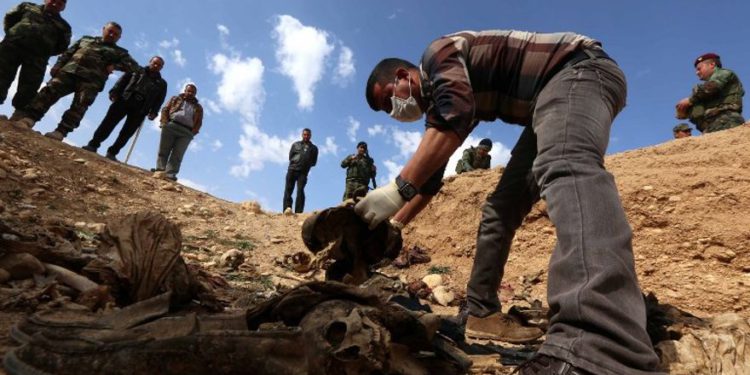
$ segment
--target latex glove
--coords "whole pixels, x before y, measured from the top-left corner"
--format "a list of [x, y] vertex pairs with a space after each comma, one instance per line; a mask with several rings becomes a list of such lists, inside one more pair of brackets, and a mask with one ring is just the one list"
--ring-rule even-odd
[[407, 203], [399, 193], [395, 181], [391, 181], [388, 185], [376, 189], [371, 191], [354, 206], [355, 213], [359, 215], [363, 220], [369, 224], [369, 229], [373, 229], [379, 224], [393, 215], [402, 207]]

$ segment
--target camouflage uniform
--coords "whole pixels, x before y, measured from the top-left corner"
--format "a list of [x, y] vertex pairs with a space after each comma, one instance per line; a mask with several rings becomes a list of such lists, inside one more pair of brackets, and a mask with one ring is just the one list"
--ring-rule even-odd
[[101, 37], [84, 36], [60, 56], [52, 70], [58, 70], [56, 75], [39, 92], [34, 100], [23, 111], [25, 115], [39, 121], [49, 109], [53, 105], [61, 98], [71, 93], [75, 93], [71, 106], [63, 115], [57, 130], [65, 134], [77, 128], [87, 109], [94, 101], [99, 92], [103, 90], [109, 74], [107, 67], [111, 65], [116, 70], [127, 72], [141, 72], [142, 68], [132, 59], [127, 50], [112, 43], [105, 43]]
[[347, 168], [346, 177], [346, 185], [343, 200], [352, 198], [365, 196], [368, 190], [368, 184], [371, 178], [374, 178], [376, 174], [374, 166], [374, 161], [370, 156], [354, 154], [345, 158], [341, 163], [341, 168]]
[[467, 148], [463, 152], [462, 159], [458, 161], [455, 171], [459, 174], [477, 169], [489, 169], [490, 167], [491, 157], [488, 153], [485, 157], [480, 157], [477, 153], [477, 147], [472, 147]]
[[689, 112], [689, 118], [701, 132], [706, 133], [733, 128], [746, 122], [741, 114], [742, 110], [742, 98], [744, 94], [744, 89], [737, 75], [730, 70], [721, 68], [717, 66], [714, 72], [706, 82], [695, 86], [689, 99], [692, 106]]
[[13, 81], [20, 65], [21, 69], [18, 80], [18, 87], [12, 103], [15, 108], [22, 109], [33, 99], [43, 81], [46, 68], [49, 57], [63, 53], [68, 46], [71, 38], [71, 26], [57, 13], [45, 12], [44, 5], [40, 5], [24, 2], [11, 9], [4, 17], [4, 27], [5, 37], [0, 43], [0, 104], [4, 103], [7, 96], [8, 90]]

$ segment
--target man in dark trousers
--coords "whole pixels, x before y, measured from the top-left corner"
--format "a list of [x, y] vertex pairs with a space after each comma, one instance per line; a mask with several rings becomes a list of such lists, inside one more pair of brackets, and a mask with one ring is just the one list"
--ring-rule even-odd
[[167, 88], [167, 83], [161, 76], [160, 72], [164, 65], [164, 59], [158, 56], [153, 56], [142, 72], [127, 73], [120, 77], [109, 93], [109, 97], [112, 102], [107, 113], [88, 144], [81, 148], [95, 153], [103, 141], [109, 136], [116, 126], [123, 118], [127, 117], [125, 122], [115, 142], [107, 149], [106, 158], [116, 161], [116, 156], [148, 116], [149, 120], [154, 120], [157, 116], [166, 96]]
[[469, 311], [466, 336], [520, 343], [540, 338], [542, 331], [515, 323], [501, 312], [497, 292], [515, 233], [539, 197], [545, 198], [550, 219], [556, 228], [557, 240], [548, 269], [547, 298], [551, 312], [545, 341], [533, 359], [518, 368], [518, 374], [577, 375], [642, 375], [657, 372], [659, 361], [646, 331], [646, 309], [636, 275], [632, 246], [632, 234], [612, 175], [603, 168], [612, 122], [626, 103], [626, 82], [623, 73], [597, 40], [575, 33], [536, 33], [511, 30], [463, 31], [434, 40], [424, 52], [419, 67], [403, 59], [385, 59], [374, 68], [366, 87], [367, 102], [373, 110], [386, 112], [398, 121], [416, 121], [426, 115], [426, 130], [417, 150], [393, 182], [369, 192], [354, 209], [372, 228], [395, 214], [392, 220], [406, 224], [440, 191], [443, 172], [450, 157], [480, 122], [500, 120], [525, 127], [498, 184], [484, 204], [478, 231], [475, 259], [467, 289]]
[[[67, 49], [71, 38], [71, 26], [59, 15], [66, 8], [66, 0], [45, 0], [43, 5], [26, 2], [20, 3], [9, 11], [4, 18], [4, 29], [5, 35], [0, 44], [0, 105], [5, 101], [8, 91], [19, 69], [17, 91], [13, 98], [12, 105], [17, 109], [22, 109], [27, 106], [36, 95], [39, 88], [43, 81], [49, 58], [62, 53]], [[20, 119], [14, 116], [13, 121]]]
[[295, 183], [297, 186], [297, 191], [294, 209], [294, 213], [302, 213], [304, 210], [305, 197], [304, 190], [306, 184], [309, 171], [317, 163], [318, 149], [311, 141], [311, 129], [305, 128], [302, 132], [302, 140], [292, 144], [289, 154], [289, 163], [288, 170], [286, 175], [283, 202], [283, 209], [285, 213], [291, 212], [292, 200], [292, 194]]

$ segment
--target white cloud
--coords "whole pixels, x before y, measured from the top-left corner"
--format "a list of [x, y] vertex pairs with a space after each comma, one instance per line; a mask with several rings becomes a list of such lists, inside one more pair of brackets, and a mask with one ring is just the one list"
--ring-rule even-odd
[[146, 35], [146, 34], [142, 32], [138, 34], [138, 37], [134, 44], [135, 47], [140, 50], [144, 50], [148, 48], [150, 44], [147, 40]]
[[380, 182], [381, 185], [384, 185], [391, 181], [395, 180], [395, 179], [404, 167], [404, 164], [399, 164], [392, 160], [386, 160], [382, 163], [385, 165], [388, 175], [384, 177], [381, 177]]
[[174, 61], [178, 66], [183, 67], [187, 64], [187, 60], [184, 57], [181, 50], [177, 49], [176, 49], [172, 51], [172, 57]]
[[339, 86], [344, 87], [350, 82], [354, 75], [355, 71], [354, 61], [353, 57], [353, 53], [351, 49], [345, 46], [341, 46], [336, 69], [334, 73], [333, 82]]
[[264, 133], [255, 125], [247, 124], [243, 126], [243, 133], [240, 137], [239, 143], [241, 147], [240, 157], [240, 163], [231, 167], [230, 174], [236, 177], [247, 177], [253, 171], [261, 170], [266, 162], [270, 162], [278, 164], [284, 164], [288, 162], [288, 153], [291, 144], [300, 139], [296, 136], [291, 134], [285, 139], [275, 136], [270, 136]]
[[303, 25], [300, 21], [290, 15], [282, 15], [277, 18], [277, 22], [272, 35], [277, 42], [276, 59], [280, 65], [279, 69], [282, 74], [292, 79], [294, 88], [298, 95], [298, 108], [305, 110], [311, 110], [314, 105], [314, 93], [316, 84], [322, 79], [326, 59], [335, 47], [328, 40], [328, 35], [326, 31]]
[[183, 178], [179, 178], [179, 183], [190, 188], [207, 193], [209, 189], [206, 186], [188, 179]]
[[188, 147], [188, 152], [193, 152], [193, 153], [201, 151], [204, 149], [203, 141], [199, 138], [194, 138], [190, 143]]
[[208, 109], [210, 113], [213, 113], [218, 114], [222, 113], [222, 109], [218, 103], [213, 100], [209, 99], [204, 99], [203, 102], [205, 104], [204, 107]]
[[179, 46], [180, 40], [176, 38], [172, 38], [172, 40], [163, 40], [159, 42], [159, 47], [165, 49], [170, 49], [175, 48]]
[[415, 132], [403, 131], [395, 128], [392, 132], [392, 140], [399, 149], [400, 151], [400, 156], [407, 158], [411, 156], [417, 149], [421, 141], [422, 137], [422, 132]]
[[356, 120], [351, 116], [348, 117], [349, 125], [347, 128], [347, 135], [350, 141], [352, 142], [356, 142], [357, 140], [357, 132], [361, 125], [359, 121]]
[[211, 150], [215, 152], [219, 150], [223, 147], [223, 144], [219, 139], [215, 140], [211, 143]]
[[243, 58], [237, 55], [231, 57], [220, 53], [212, 57], [210, 68], [213, 73], [221, 76], [217, 92], [221, 107], [225, 109], [239, 113], [251, 124], [256, 124], [259, 113], [264, 103], [266, 94], [263, 85], [264, 66], [259, 58]]
[[338, 155], [338, 146], [335, 142], [335, 137], [326, 137], [324, 145], [318, 147], [321, 155], [325, 155], [330, 154], [335, 156]]
[[367, 131], [369, 135], [369, 136], [373, 137], [385, 133], [385, 129], [383, 125], [377, 124], [373, 126], [368, 128], [367, 127]]
[[218, 24], [217, 27], [217, 29], [222, 37], [230, 35], [230, 30], [226, 26], [222, 24]]

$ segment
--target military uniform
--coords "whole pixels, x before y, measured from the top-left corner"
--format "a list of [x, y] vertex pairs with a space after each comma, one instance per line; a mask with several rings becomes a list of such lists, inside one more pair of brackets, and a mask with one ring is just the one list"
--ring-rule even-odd
[[127, 72], [140, 72], [142, 68], [132, 58], [126, 49], [120, 47], [113, 43], [105, 43], [101, 37], [84, 36], [60, 56], [52, 70], [57, 72], [53, 78], [40, 90], [36, 97], [23, 111], [23, 115], [38, 122], [55, 102], [64, 96], [74, 92], [74, 98], [69, 109], [63, 114], [62, 119], [57, 128], [64, 135], [77, 128], [87, 109], [94, 101], [99, 92], [103, 89], [110, 73], [106, 67], [111, 66], [116, 70]]
[[689, 120], [695, 124], [697, 129], [704, 133], [708, 133], [735, 127], [744, 123], [745, 121], [742, 115], [742, 98], [744, 94], [743, 86], [735, 73], [728, 69], [724, 69], [717, 66], [709, 79], [704, 83], [695, 86], [689, 99], [692, 106], [689, 112]]
[[367, 155], [353, 154], [345, 158], [341, 163], [341, 167], [347, 169], [346, 174], [346, 185], [343, 200], [352, 198], [365, 196], [368, 190], [368, 184], [371, 178], [375, 178], [376, 172], [374, 166], [374, 160]]
[[71, 27], [59, 14], [45, 11], [45, 6], [27, 2], [23, 2], [12, 9], [5, 15], [4, 22], [5, 37], [0, 43], [0, 104], [4, 103], [10, 86], [14, 80], [19, 67], [21, 68], [18, 80], [18, 87], [12, 103], [15, 108], [22, 109], [31, 102], [43, 81], [47, 63], [50, 57], [64, 52], [70, 43], [71, 35]]
[[483, 157], [479, 156], [477, 152], [477, 148], [472, 146], [468, 148], [463, 151], [462, 159], [458, 161], [455, 171], [459, 174], [477, 169], [490, 169], [491, 156], [488, 154]]

